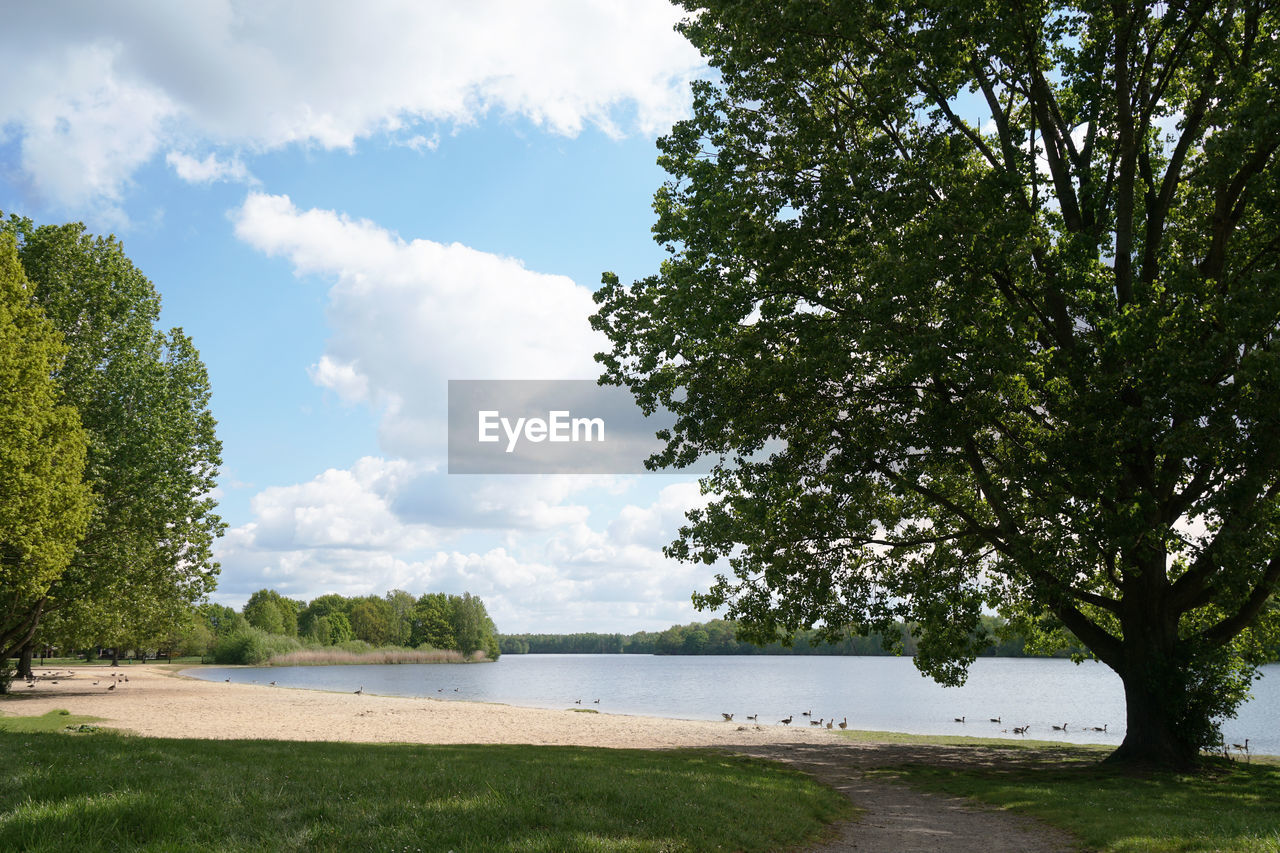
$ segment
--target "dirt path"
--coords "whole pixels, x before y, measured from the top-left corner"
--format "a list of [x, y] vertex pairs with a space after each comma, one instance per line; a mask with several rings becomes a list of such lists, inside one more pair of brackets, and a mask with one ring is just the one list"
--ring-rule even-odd
[[903, 785], [868, 776], [866, 770], [912, 763], [935, 764], [1016, 761], [1017, 757], [1000, 749], [960, 748], [883, 744], [788, 744], [741, 748], [743, 754], [785, 762], [844, 793], [863, 813], [860, 819], [839, 825], [836, 838], [810, 849], [809, 853], [992, 853], [1064, 853], [1081, 849], [1070, 835], [1034, 819], [976, 805], [966, 799], [920, 792]]

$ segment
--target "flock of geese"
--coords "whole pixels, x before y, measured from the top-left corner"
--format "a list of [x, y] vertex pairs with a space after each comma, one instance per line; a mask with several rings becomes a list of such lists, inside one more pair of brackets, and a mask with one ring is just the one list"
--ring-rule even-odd
[[[1076, 726], [1077, 730], [1083, 732], [1090, 732], [1107, 733], [1109, 723], [1102, 726]], [[1021, 735], [1025, 735], [1031, 726], [1027, 724], [1022, 726], [1016, 726], [1009, 729], [1000, 729], [1002, 733], [1010, 733]], [[1061, 725], [1051, 725], [1051, 729], [1066, 734], [1069, 730], [1068, 722]], [[954, 722], [962, 724], [966, 723], [966, 716], [954, 717]], [[988, 718], [990, 723], [1002, 724], [1002, 717]]]
[[[836, 727], [843, 730], [848, 726], [847, 717], [837, 723], [833, 718], [829, 719], [823, 718], [813, 719], [811, 710], [802, 711], [802, 716], [810, 718], [809, 722], [810, 726], [820, 727], [825, 726], [826, 729], [832, 729]], [[777, 722], [783, 725], [790, 725], [794, 720], [794, 714], [791, 714]], [[735, 716], [733, 713], [721, 712], [725, 722], [732, 722]], [[758, 722], [759, 714], [753, 714], [746, 717], [748, 721]]]
[[[53, 685], [58, 685], [63, 680], [68, 680], [75, 677], [75, 672], [71, 670], [64, 671], [58, 670], [37, 675], [33, 672], [26, 676], [26, 686], [30, 689], [34, 689], [39, 682], [43, 681]], [[129, 681], [128, 675], [118, 671], [109, 673], [109, 677], [102, 677], [92, 682], [92, 686], [99, 686], [105, 679], [111, 683], [106, 687], [106, 691], [114, 691], [120, 685]]]

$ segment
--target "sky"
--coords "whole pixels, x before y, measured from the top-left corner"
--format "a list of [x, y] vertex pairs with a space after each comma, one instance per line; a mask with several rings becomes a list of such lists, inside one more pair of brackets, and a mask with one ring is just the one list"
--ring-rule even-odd
[[710, 585], [714, 569], [669, 561], [662, 553], [689, 509], [704, 502], [691, 475], [449, 475], [444, 452], [449, 380], [595, 379], [605, 341], [588, 323], [602, 271], [630, 281], [656, 272], [666, 252], [652, 240], [652, 198], [665, 176], [656, 164], [656, 139], [690, 111], [690, 82], [709, 73], [696, 51], [672, 28], [682, 13], [662, 0], [300, 3], [210, 0], [171, 4], [127, 1], [108, 4], [54, 2], [10, 5], [0, 36], [8, 79], [0, 92], [0, 210], [48, 224], [82, 220], [93, 233], [113, 234], [163, 297], [162, 324], [191, 334], [209, 371], [224, 458], [217, 497], [228, 529], [215, 548], [222, 572], [213, 600], [239, 608], [257, 589], [272, 588], [290, 597], [468, 591], [481, 597], [502, 633], [654, 630], [714, 615], [693, 610], [689, 595]]

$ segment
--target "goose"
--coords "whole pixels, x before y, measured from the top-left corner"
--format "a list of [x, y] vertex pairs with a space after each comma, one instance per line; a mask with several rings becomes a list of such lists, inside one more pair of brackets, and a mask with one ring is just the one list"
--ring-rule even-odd
[[1021, 735], [1025, 734], [1029, 728], [1029, 724], [1021, 727], [1013, 727], [1013, 733]]
[[821, 726], [822, 724], [822, 720], [820, 719], [816, 721], [810, 719], [810, 725], [813, 726]]
[[830, 731], [833, 727], [834, 721], [832, 720], [826, 722], [826, 728]]
[[758, 714], [754, 714], [756, 715], [748, 715], [747, 719], [750, 720], [754, 721], [758, 721]]
[[[229, 677], [225, 679], [225, 683], [231, 683], [231, 679]], [[95, 684], [97, 683], [96, 681]]]
[[598, 698], [597, 698], [593, 700], [594, 705], [595, 704], [599, 704], [601, 700]]
[[269, 682], [269, 686], [277, 686], [277, 681], [273, 680], [274, 681]]
[[807, 710], [803, 712], [802, 713], [803, 716], [811, 717], [811, 710]]
[[1002, 719], [999, 717], [995, 718], [989, 718], [989, 721], [998, 724], [1002, 722]]
[[1244, 752], [1249, 752], [1249, 738], [1246, 738], [1243, 744], [1232, 744], [1232, 748]]
[[722, 716], [725, 721], [733, 721], [734, 713], [728, 713], [722, 712]]
[[782, 724], [786, 725], [790, 725], [793, 719], [793, 715], [790, 715], [785, 719], [778, 721]]
[[111, 685], [107, 687], [107, 691], [111, 691], [115, 689], [117, 685], [116, 683], [112, 683]]
[[958, 718], [954, 718], [954, 721], [958, 723], [965, 723], [965, 717], [963, 716]]
[[575, 704], [581, 705], [582, 703], [582, 699], [580, 698], [576, 700], [575, 699]]
[[1091, 727], [1091, 730], [1095, 732], [1106, 732], [1109, 724], [1104, 724], [1104, 727], [1096, 727], [1098, 726]]
[[1060, 731], [1067, 732], [1067, 725], [1065, 722], [1062, 726], [1052, 725], [1052, 729], [1056, 731]]
[[361, 685], [354, 693], [357, 695], [362, 695], [363, 693], [363, 686]]
[[847, 728], [847, 716], [838, 724], [839, 728], [843, 730]]

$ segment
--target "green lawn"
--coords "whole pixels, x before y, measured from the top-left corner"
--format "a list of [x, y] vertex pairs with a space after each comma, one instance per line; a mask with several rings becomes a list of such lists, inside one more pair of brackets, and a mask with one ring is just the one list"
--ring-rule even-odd
[[650, 751], [564, 747], [375, 745], [318, 742], [168, 740], [108, 734], [15, 733], [13, 726], [60, 729], [82, 720], [55, 713], [25, 723], [9, 716], [0, 730], [0, 850], [199, 850], [574, 851], [625, 851], [778, 850], [820, 837], [826, 824], [854, 811], [843, 796], [784, 766], [706, 750]]
[[1167, 773], [1128, 774], [1099, 764], [1098, 749], [1064, 747], [1058, 744], [1040, 758], [1032, 747], [1025, 760], [994, 766], [951, 764], [944, 766], [915, 765], [878, 771], [917, 787], [968, 797], [1043, 819], [1077, 836], [1090, 850], [1126, 853], [1153, 851], [1280, 852], [1280, 762], [1256, 758], [1250, 763], [1215, 759], [1205, 771], [1194, 775]]

